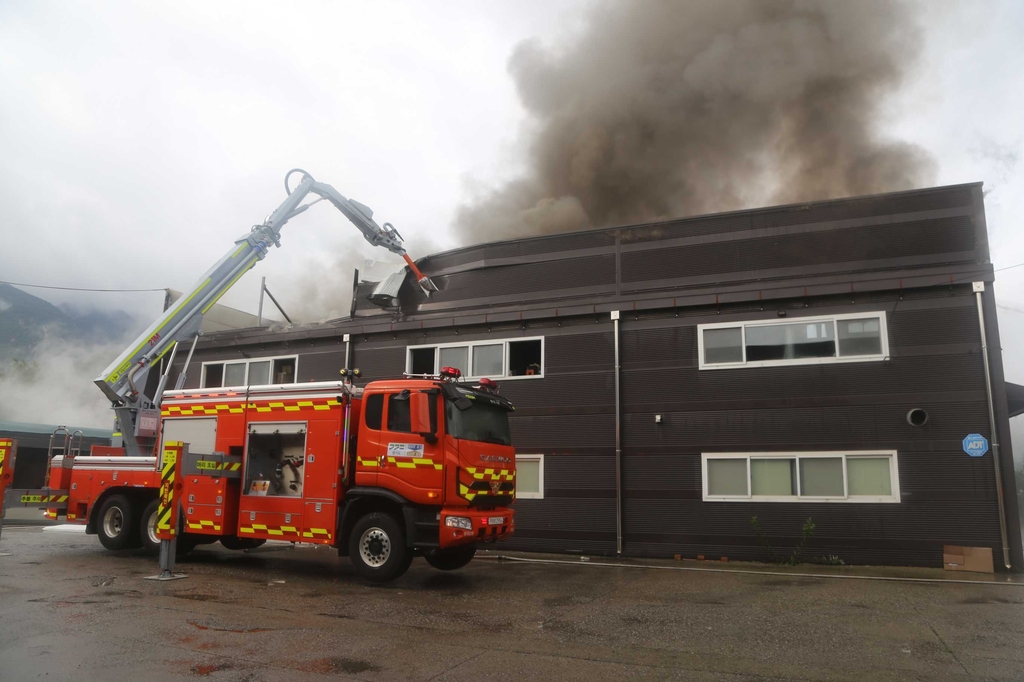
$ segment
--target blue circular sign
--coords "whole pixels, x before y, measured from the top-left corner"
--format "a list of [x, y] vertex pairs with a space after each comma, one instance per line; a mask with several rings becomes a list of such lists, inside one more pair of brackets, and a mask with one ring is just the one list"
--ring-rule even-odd
[[963, 449], [970, 457], [982, 457], [989, 449], [989, 444], [987, 439], [980, 434], [970, 434], [963, 439]]

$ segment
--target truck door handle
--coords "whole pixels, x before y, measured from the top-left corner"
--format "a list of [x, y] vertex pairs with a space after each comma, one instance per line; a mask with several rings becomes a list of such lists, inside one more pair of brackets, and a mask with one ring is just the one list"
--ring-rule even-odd
[[379, 468], [385, 468], [386, 462], [386, 454], [387, 453], [383, 454], [379, 457]]

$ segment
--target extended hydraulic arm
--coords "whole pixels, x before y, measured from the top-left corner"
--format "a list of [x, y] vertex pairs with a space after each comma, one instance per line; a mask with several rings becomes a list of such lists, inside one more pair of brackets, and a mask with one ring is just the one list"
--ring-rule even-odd
[[[421, 287], [426, 293], [436, 290], [430, 280], [421, 273], [404, 249], [402, 237], [389, 222], [380, 227], [372, 218], [373, 212], [368, 207], [343, 196], [329, 185], [317, 182], [305, 171], [295, 169], [286, 174], [285, 185], [289, 195], [265, 221], [237, 239], [232, 249], [216, 262], [191, 290], [172, 305], [94, 381], [113, 403], [129, 456], [145, 454], [139, 441], [138, 410], [156, 407], [151, 400], [142, 394], [150, 368], [180, 341], [193, 338], [198, 334], [203, 315], [249, 270], [267, 254], [271, 245], [280, 246], [280, 230], [289, 220], [324, 198], [328, 200], [356, 226], [371, 245], [383, 247], [403, 257]], [[288, 177], [299, 172], [303, 178], [293, 190], [288, 188]], [[321, 198], [300, 206], [309, 192]]]

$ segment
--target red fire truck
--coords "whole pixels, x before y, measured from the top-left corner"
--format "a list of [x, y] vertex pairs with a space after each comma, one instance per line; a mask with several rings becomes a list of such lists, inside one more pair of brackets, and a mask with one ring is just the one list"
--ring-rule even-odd
[[[443, 376], [374, 381], [361, 390], [343, 381], [167, 392], [161, 407], [160, 443], [187, 443], [181, 471], [178, 554], [186, 553], [199, 544], [218, 542], [231, 549], [256, 548], [268, 539], [328, 545], [349, 556], [360, 574], [373, 581], [388, 581], [404, 573], [415, 556], [422, 556], [434, 567], [450, 571], [470, 562], [479, 543], [507, 538], [514, 530], [515, 468], [507, 417], [513, 408], [488, 380], [474, 385], [454, 381], [458, 370], [444, 369]], [[57, 455], [52, 458], [47, 496], [66, 497], [66, 503], [47, 507], [52, 515], [64, 510], [69, 522], [83, 524], [108, 549], [144, 548], [157, 551], [157, 496], [160, 480], [156, 456], [128, 457], [122, 448], [94, 446], [89, 456]]]
[[[440, 570], [457, 569], [472, 560], [478, 544], [503, 539], [514, 531], [515, 466], [508, 421], [512, 406], [493, 381], [461, 382], [459, 369], [444, 367], [438, 376], [410, 376], [355, 386], [358, 370], [343, 370], [342, 381], [258, 385], [182, 390], [205, 312], [279, 240], [282, 225], [324, 198], [351, 220], [371, 244], [383, 246], [403, 256], [415, 281], [428, 296], [436, 289], [406, 254], [400, 236], [390, 224], [376, 225], [369, 209], [296, 169], [302, 178], [286, 199], [264, 222], [242, 236], [188, 293], [171, 307], [95, 380], [111, 400], [122, 442], [93, 448], [87, 456], [65, 430], [63, 444], [51, 440], [45, 489], [7, 491], [15, 463], [16, 444], [0, 445], [0, 500], [4, 505], [45, 508], [50, 519], [64, 513], [69, 522], [84, 524], [109, 550], [139, 547], [157, 551], [168, 512], [166, 493], [162, 509], [157, 491], [167, 490], [166, 467], [158, 465], [158, 453], [182, 447], [175, 493], [180, 502], [175, 543], [179, 556], [200, 544], [218, 542], [230, 549], [249, 549], [272, 539], [329, 546], [350, 557], [360, 574], [373, 581], [387, 581], [402, 574], [418, 554]], [[164, 391], [180, 341], [193, 341], [174, 390]], [[150, 368], [165, 365], [151, 398], [144, 392]], [[321, 197], [310, 204], [299, 205], [310, 192]]]

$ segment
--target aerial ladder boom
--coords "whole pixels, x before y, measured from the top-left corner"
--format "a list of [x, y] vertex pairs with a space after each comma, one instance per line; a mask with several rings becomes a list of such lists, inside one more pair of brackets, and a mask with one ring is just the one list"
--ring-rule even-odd
[[[420, 286], [427, 294], [436, 289], [417, 267], [404, 249], [402, 237], [390, 223], [377, 224], [369, 207], [343, 196], [329, 185], [317, 182], [305, 171], [294, 169], [285, 176], [285, 186], [288, 196], [265, 221], [237, 239], [231, 249], [213, 265], [194, 287], [171, 306], [96, 378], [95, 382], [113, 403], [128, 456], [148, 455], [148, 443], [144, 443], [152, 430], [147, 427], [140, 430], [139, 411], [157, 409], [165, 378], [153, 399], [142, 394], [150, 369], [181, 341], [193, 339], [198, 335], [203, 316], [243, 275], [265, 257], [271, 245], [280, 246], [280, 229], [291, 219], [321, 200], [328, 200], [357, 227], [370, 244], [383, 247], [403, 257]], [[302, 179], [293, 190], [288, 187], [289, 177], [300, 172]], [[307, 204], [300, 203], [310, 192], [320, 197]]]

